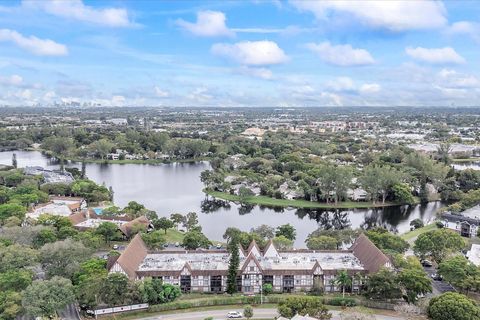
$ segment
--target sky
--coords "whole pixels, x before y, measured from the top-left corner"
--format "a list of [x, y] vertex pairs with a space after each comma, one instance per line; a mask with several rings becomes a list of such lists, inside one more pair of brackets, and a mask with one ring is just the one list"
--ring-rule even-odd
[[415, 0], [405, 1], [315, 0], [169, 1], [150, 1], [24, 0], [0, 2], [0, 105], [24, 106], [74, 102], [100, 104], [104, 106], [212, 106], [217, 107], [260, 106], [291, 107], [351, 106], [478, 106], [480, 99], [480, 1], [447, 1]]

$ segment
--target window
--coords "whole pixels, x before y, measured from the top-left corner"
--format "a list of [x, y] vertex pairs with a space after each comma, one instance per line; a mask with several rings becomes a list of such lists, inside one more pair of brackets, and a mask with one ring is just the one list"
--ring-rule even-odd
[[250, 266], [250, 271], [255, 271], [255, 267], [254, 266]]

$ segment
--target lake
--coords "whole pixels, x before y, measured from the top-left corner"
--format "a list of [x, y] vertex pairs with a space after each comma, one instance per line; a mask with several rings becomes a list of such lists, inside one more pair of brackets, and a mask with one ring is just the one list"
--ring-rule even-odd
[[[197, 212], [204, 232], [210, 239], [221, 240], [226, 227], [235, 227], [247, 231], [263, 223], [274, 227], [288, 223], [292, 224], [297, 230], [296, 246], [304, 246], [304, 242], [309, 233], [315, 230], [320, 226], [324, 228], [343, 228], [348, 226], [368, 228], [376, 226], [382, 226], [393, 232], [405, 232], [409, 230], [409, 224], [411, 220], [419, 218], [426, 222], [434, 220], [436, 211], [444, 205], [439, 202], [433, 202], [425, 205], [401, 206], [373, 209], [334, 210], [314, 209], [270, 208], [255, 206], [242, 206], [209, 198], [202, 192], [203, 186], [199, 176], [202, 171], [210, 168], [209, 162], [198, 162], [194, 163], [150, 164], [106, 164], [86, 163], [86, 172], [88, 177], [98, 183], [113, 188], [115, 205], [122, 207], [133, 200], [143, 204], [148, 208], [156, 211], [159, 216], [168, 216], [173, 213]], [[52, 161], [37, 151], [16, 151], [18, 167], [37, 166], [54, 169], [59, 167], [58, 163]], [[11, 164], [12, 152], [0, 152], [0, 164]], [[67, 167], [80, 167], [79, 163], [68, 163]]]
[[453, 163], [452, 166], [455, 170], [463, 170], [467, 169], [480, 170], [480, 161], [471, 161], [471, 162]]

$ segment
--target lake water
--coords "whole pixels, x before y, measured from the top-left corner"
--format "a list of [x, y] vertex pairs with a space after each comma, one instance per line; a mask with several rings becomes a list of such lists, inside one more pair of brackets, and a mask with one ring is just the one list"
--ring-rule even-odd
[[[298, 209], [277, 209], [254, 206], [247, 207], [223, 201], [215, 201], [206, 197], [202, 190], [203, 186], [199, 177], [202, 171], [210, 168], [208, 161], [195, 163], [153, 164], [104, 164], [86, 163], [87, 176], [96, 182], [114, 189], [114, 203], [121, 207], [133, 200], [143, 204], [148, 208], [156, 211], [159, 216], [168, 216], [173, 213], [180, 213], [185, 214], [191, 211], [197, 212], [204, 232], [210, 239], [221, 240], [226, 227], [236, 227], [246, 231], [261, 224], [267, 224], [275, 227], [283, 224], [290, 223], [297, 229], [297, 235], [296, 246], [303, 246], [307, 235], [319, 227], [330, 228], [342, 228], [347, 226], [368, 228], [376, 226], [382, 226], [394, 232], [406, 232], [409, 228], [409, 222], [414, 219], [419, 218], [426, 222], [433, 220], [437, 210], [444, 205], [439, 202], [433, 202], [425, 205], [401, 206], [379, 209], [362, 209], [329, 211], [321, 209], [316, 210]], [[57, 163], [53, 162], [39, 152], [33, 151], [16, 151], [18, 167], [33, 166], [41, 166], [54, 169], [59, 167]], [[0, 164], [11, 164], [12, 152], [0, 152]], [[68, 163], [68, 167], [81, 167], [78, 163]]]
[[471, 169], [476, 170], [480, 170], [480, 161], [472, 161], [472, 162], [454, 163], [452, 165], [454, 169], [459, 170]]

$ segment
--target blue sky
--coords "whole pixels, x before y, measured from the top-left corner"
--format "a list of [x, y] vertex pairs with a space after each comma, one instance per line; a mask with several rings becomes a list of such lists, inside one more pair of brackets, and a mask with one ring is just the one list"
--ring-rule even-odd
[[478, 105], [480, 94], [480, 3], [476, 1], [342, 1], [297, 1], [131, 1], [31, 0], [0, 2], [0, 105], [48, 105], [64, 101], [90, 102], [108, 106], [345, 106], [357, 105], [378, 106], [467, 106]]

